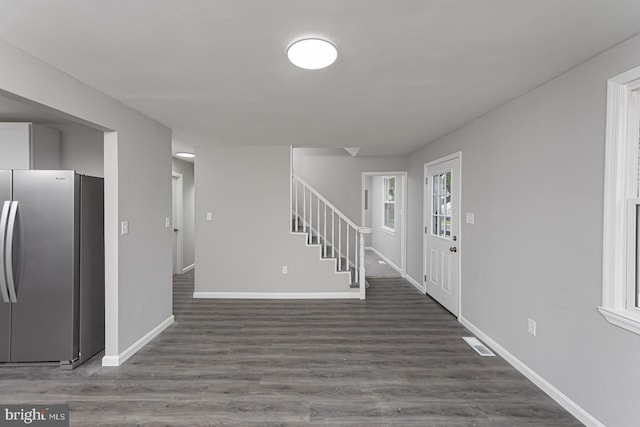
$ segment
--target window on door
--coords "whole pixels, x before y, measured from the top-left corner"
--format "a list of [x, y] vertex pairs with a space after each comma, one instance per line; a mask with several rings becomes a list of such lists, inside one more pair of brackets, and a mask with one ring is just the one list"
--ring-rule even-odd
[[394, 233], [395, 231], [395, 226], [396, 190], [396, 177], [383, 177], [383, 220], [382, 229]]
[[444, 173], [438, 174], [432, 176], [433, 189], [432, 194], [431, 223], [431, 234], [435, 236], [446, 238], [450, 238], [451, 234], [452, 208], [451, 210], [451, 170]]

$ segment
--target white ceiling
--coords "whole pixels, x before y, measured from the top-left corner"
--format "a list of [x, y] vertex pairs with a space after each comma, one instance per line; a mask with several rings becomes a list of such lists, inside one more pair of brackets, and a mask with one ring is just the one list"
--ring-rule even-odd
[[[360, 154], [406, 154], [480, 115], [537, 86], [640, 31], [640, 0], [293, 0], [56, 0], [0, 0], [0, 38], [18, 47], [173, 128], [176, 143], [183, 149], [202, 144], [286, 145], [328, 147], [364, 147]], [[306, 72], [288, 63], [285, 50], [289, 43], [305, 35], [325, 36], [337, 46], [340, 55], [334, 65], [324, 70]]]

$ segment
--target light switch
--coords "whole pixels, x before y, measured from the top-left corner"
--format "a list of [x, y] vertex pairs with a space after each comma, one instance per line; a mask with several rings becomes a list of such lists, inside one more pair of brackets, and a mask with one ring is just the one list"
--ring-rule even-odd
[[170, 228], [171, 226], [171, 219], [170, 217], [166, 217], [165, 220], [165, 226], [166, 228]]
[[206, 220], [208, 221], [212, 221], [212, 212], [207, 212], [206, 215]]
[[124, 235], [128, 234], [129, 232], [129, 222], [127, 221], [122, 221], [121, 224], [121, 234]]
[[466, 215], [466, 223], [470, 224], [474, 224], [475, 220], [475, 214], [472, 212], [467, 212]]

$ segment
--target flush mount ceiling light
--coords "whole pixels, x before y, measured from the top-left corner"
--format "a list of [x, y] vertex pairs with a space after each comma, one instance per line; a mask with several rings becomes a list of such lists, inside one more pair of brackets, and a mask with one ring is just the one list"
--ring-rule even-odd
[[332, 64], [337, 59], [337, 51], [335, 46], [328, 41], [316, 38], [307, 38], [296, 41], [289, 45], [287, 52], [289, 60], [295, 65], [303, 69], [314, 70], [325, 68]]
[[195, 154], [188, 152], [178, 152], [175, 154], [177, 157], [186, 158], [194, 158], [195, 156]]

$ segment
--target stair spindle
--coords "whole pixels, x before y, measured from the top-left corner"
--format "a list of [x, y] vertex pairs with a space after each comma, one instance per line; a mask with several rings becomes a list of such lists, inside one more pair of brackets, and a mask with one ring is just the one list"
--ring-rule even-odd
[[349, 249], [350, 233], [350, 228], [351, 228], [349, 224], [347, 224], [346, 231], [346, 270], [350, 272], [350, 253]]
[[332, 234], [331, 243], [332, 249], [331, 247], [332, 253], [332, 258], [335, 258], [335, 213], [333, 209], [331, 211], [332, 220], [331, 218], [331, 226]]
[[355, 229], [355, 240], [354, 245], [355, 251], [355, 273], [354, 271], [355, 279], [355, 283], [360, 283], [358, 282], [359, 268], [359, 259], [358, 255], [359, 251], [358, 242], [358, 238], [361, 237], [359, 233]]
[[323, 214], [324, 220], [324, 240], [323, 251], [325, 259], [327, 256], [327, 206], [325, 202], [324, 207], [324, 216]]
[[339, 259], [338, 266], [338, 271], [342, 271], [342, 261], [341, 242], [342, 244], [341, 235], [341, 218], [338, 218], [338, 255]]
[[310, 244], [312, 243], [313, 227], [312, 218], [313, 220], [313, 194], [311, 191], [309, 194], [309, 209], [308, 230], [308, 243]]
[[295, 222], [295, 231], [299, 231], [299, 223], [298, 204], [298, 183], [297, 179], [294, 178], [295, 192], [295, 213], [296, 217]]

